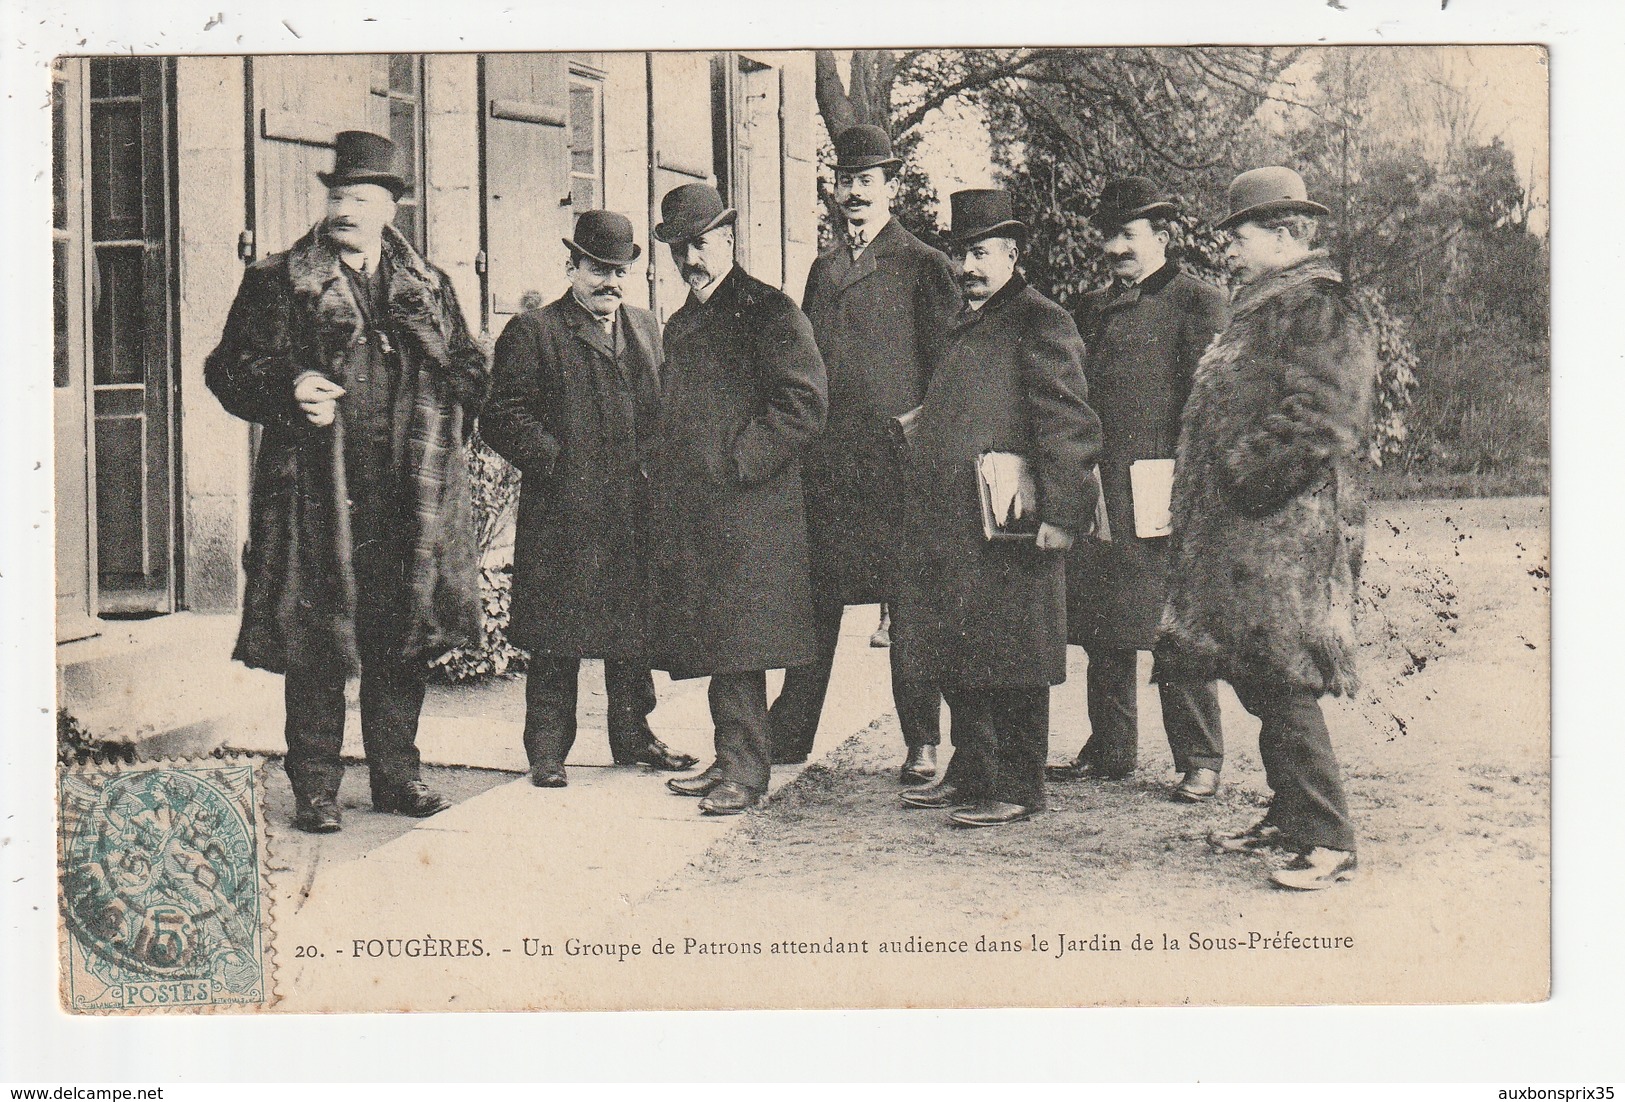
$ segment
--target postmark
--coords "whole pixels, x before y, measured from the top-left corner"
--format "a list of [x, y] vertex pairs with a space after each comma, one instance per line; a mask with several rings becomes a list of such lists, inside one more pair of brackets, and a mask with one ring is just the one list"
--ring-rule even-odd
[[255, 1009], [274, 1001], [268, 958], [261, 779], [252, 763], [230, 760], [89, 766], [62, 772], [59, 779], [60, 912], [64, 962], [60, 994], [69, 1012]]

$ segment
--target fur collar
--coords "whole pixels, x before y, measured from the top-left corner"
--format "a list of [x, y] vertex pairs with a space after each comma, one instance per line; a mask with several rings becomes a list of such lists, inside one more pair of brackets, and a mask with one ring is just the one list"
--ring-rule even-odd
[[1270, 301], [1298, 290], [1313, 282], [1319, 281], [1341, 284], [1344, 278], [1330, 263], [1326, 250], [1314, 250], [1301, 261], [1272, 273], [1252, 283], [1242, 285], [1235, 293], [1232, 304], [1234, 317], [1238, 319], [1252, 313]]
[[[382, 255], [387, 258], [390, 277], [387, 290], [388, 316], [398, 336], [409, 340], [431, 364], [442, 368], [449, 364], [447, 323], [440, 308], [441, 284], [439, 276], [392, 225], [383, 227]], [[315, 320], [322, 346], [330, 361], [361, 335], [364, 317], [341, 270], [339, 254], [316, 225], [289, 250], [287, 263], [290, 282], [295, 295], [306, 304]]]

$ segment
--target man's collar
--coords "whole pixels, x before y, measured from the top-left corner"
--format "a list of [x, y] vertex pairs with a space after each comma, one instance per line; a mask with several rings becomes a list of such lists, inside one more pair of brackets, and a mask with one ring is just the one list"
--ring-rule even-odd
[[1145, 293], [1154, 293], [1168, 284], [1178, 273], [1180, 267], [1170, 258], [1159, 268], [1133, 283], [1126, 283], [1122, 281], [1114, 281], [1114, 289], [1118, 294], [1137, 289]]
[[[886, 211], [877, 218], [871, 218], [861, 226], [861, 230], [866, 248], [873, 243], [879, 235], [892, 220], [891, 211]], [[847, 227], [849, 245], [854, 231], [860, 228], [849, 221]]]
[[712, 297], [723, 282], [737, 265], [731, 262], [728, 267], [716, 278], [702, 288], [690, 288], [694, 296], [702, 305]]
[[[576, 306], [586, 314], [588, 318], [597, 324], [602, 324], [602, 316], [594, 312], [588, 304], [581, 299], [572, 284], [569, 290], [569, 296]], [[615, 316], [613, 312], [608, 316], [612, 318]]]

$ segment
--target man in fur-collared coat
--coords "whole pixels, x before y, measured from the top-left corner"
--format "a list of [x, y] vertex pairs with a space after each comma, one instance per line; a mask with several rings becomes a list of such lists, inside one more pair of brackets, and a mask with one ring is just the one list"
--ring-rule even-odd
[[388, 224], [406, 184], [395, 166], [394, 144], [379, 135], [347, 130], [335, 138], [335, 171], [319, 175], [328, 188], [327, 216], [288, 251], [265, 258], [246, 271], [219, 345], [205, 361], [205, 381], [230, 413], [264, 426], [255, 471], [242, 626], [233, 656], [247, 665], [286, 674], [286, 768], [296, 797], [298, 828], [319, 834], [341, 829], [338, 805], [346, 679], [360, 670], [363, 736], [375, 809], [422, 817], [450, 806], [422, 783], [415, 741], [427, 661], [478, 636], [480, 619], [470, 484], [463, 447], [488, 386], [487, 358], [469, 334], [450, 282]]
[[1231, 683], [1244, 706], [1261, 719], [1260, 752], [1274, 797], [1264, 820], [1241, 831], [1211, 836], [1216, 848], [1230, 853], [1281, 847], [1299, 857], [1272, 877], [1282, 887], [1316, 890], [1353, 877], [1357, 863], [1347, 802], [1318, 697], [1351, 693], [1357, 687], [1353, 617], [1365, 518], [1353, 468], [1366, 438], [1377, 358], [1370, 328], [1325, 254], [1312, 248], [1321, 206], [1308, 200], [1298, 175], [1285, 167], [1246, 172], [1231, 184], [1228, 257], [1241, 285], [1232, 303], [1232, 321], [1200, 361], [1184, 417], [1173, 492], [1173, 567], [1157, 645], [1157, 678], [1220, 677]]

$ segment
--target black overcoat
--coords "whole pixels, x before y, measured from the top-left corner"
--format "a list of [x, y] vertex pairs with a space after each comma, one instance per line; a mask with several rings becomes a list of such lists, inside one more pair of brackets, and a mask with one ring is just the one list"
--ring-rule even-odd
[[1135, 534], [1130, 468], [1138, 460], [1175, 458], [1183, 412], [1198, 359], [1228, 318], [1224, 293], [1180, 271], [1172, 261], [1133, 288], [1107, 287], [1086, 295], [1076, 317], [1089, 349], [1085, 365], [1090, 404], [1100, 418], [1103, 436], [1099, 465], [1111, 540], [1080, 539], [1068, 557], [1068, 626], [1071, 642], [1106, 649], [1150, 649], [1154, 643], [1165, 593], [1167, 537], [1138, 538]]
[[1077, 535], [1092, 521], [1095, 498], [1089, 475], [1100, 447], [1100, 423], [1088, 405], [1082, 365], [1085, 349], [1071, 317], [1016, 276], [978, 311], [962, 311], [951, 332], [949, 347], [927, 390], [912, 441], [907, 506], [911, 526], [894, 621], [898, 661], [910, 678], [963, 687], [1034, 687], [1065, 681], [1066, 623], [1063, 555], [1039, 550], [1031, 541], [988, 542], [983, 536], [974, 464], [989, 449], [1024, 454], [1034, 469], [1040, 519]]
[[811, 321], [829, 380], [829, 411], [826, 429], [808, 445], [803, 470], [813, 582], [842, 603], [863, 603], [890, 599], [895, 565], [905, 535], [901, 501], [903, 475], [887, 432], [889, 419], [918, 406], [962, 300], [951, 262], [943, 253], [924, 244], [893, 217], [853, 262], [844, 240], [822, 253], [810, 269], [802, 306]]
[[788, 296], [734, 266], [703, 304], [693, 295], [666, 323], [660, 434], [651, 456], [651, 663], [679, 678], [804, 664], [814, 659], [805, 518], [799, 460], [806, 442], [822, 428], [827, 408], [825, 371], [807, 319]]
[[659, 325], [651, 312], [627, 305], [619, 307], [615, 345], [569, 291], [555, 302], [512, 318], [496, 342], [493, 393], [480, 422], [483, 439], [523, 473], [514, 547], [514, 576], [509, 638], [535, 655], [638, 659], [646, 654], [646, 581], [644, 548], [648, 501], [644, 462], [657, 425], [660, 357]]
[[[310, 425], [293, 398], [296, 377], [311, 370], [344, 384], [350, 346], [366, 338], [363, 317], [334, 249], [314, 229], [287, 251], [267, 257], [246, 270], [219, 344], [205, 360], [205, 382], [230, 413], [263, 426], [254, 471], [243, 615], [234, 657], [252, 667], [284, 673], [292, 663], [359, 669], [355, 637], [356, 590], [351, 559], [349, 489], [343, 462], [344, 401], [332, 426]], [[420, 665], [480, 635], [480, 609], [469, 475], [463, 446], [483, 401], [489, 380], [486, 356], [471, 338], [448, 277], [424, 260], [393, 227], [385, 227], [383, 244], [391, 274], [387, 293], [389, 333], [401, 359], [392, 422], [413, 524], [405, 585], [410, 594], [407, 622], [393, 648], [405, 663]]]

